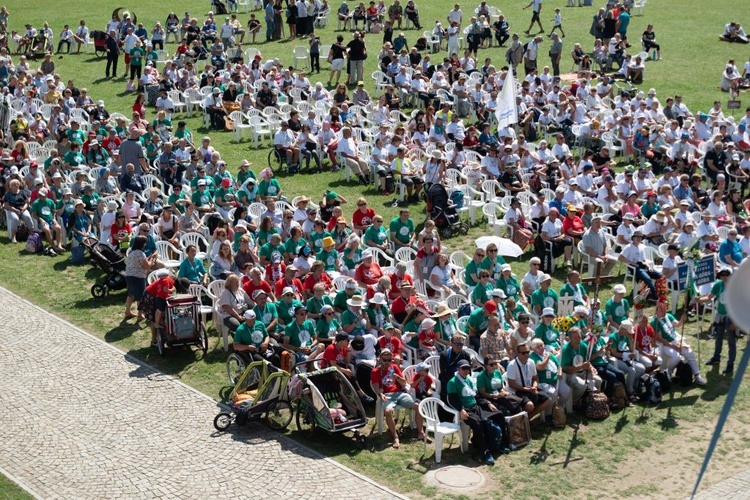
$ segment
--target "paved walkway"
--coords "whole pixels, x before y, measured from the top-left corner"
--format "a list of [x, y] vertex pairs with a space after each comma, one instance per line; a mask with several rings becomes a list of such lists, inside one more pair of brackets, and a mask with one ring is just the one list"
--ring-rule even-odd
[[348, 497], [393, 498], [398, 496], [372, 481], [256, 423], [240, 431], [217, 435], [212, 424], [218, 406], [210, 398], [127, 356], [103, 342], [0, 288], [0, 469], [38, 498], [249, 498], [253, 497], [298, 498]]
[[750, 499], [750, 471], [746, 471], [714, 485], [707, 489], [701, 491], [695, 496], [695, 500], [741, 500]]

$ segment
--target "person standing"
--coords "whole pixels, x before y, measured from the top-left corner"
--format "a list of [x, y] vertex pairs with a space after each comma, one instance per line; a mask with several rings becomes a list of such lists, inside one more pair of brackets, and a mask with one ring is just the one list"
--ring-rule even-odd
[[559, 76], [560, 72], [560, 62], [562, 54], [563, 48], [563, 44], [556, 32], [551, 35], [552, 39], [552, 43], [549, 51], [549, 55], [553, 69], [553, 76]]
[[733, 376], [733, 367], [736, 355], [736, 331], [735, 326], [727, 314], [725, 293], [727, 284], [733, 272], [729, 269], [721, 269], [717, 274], [717, 278], [710, 291], [707, 295], [698, 298], [698, 303], [703, 303], [716, 299], [717, 301], [715, 318], [713, 324], [715, 339], [715, 346], [713, 356], [706, 362], [706, 366], [719, 365], [724, 337], [726, 337], [729, 349], [729, 358], [725, 370], [723, 374]]
[[134, 47], [129, 51], [130, 57], [130, 79], [127, 85], [127, 90], [136, 90], [139, 84], [142, 74], [143, 60], [145, 56], [145, 51], [142, 47], [142, 44], [139, 40], [135, 42]]
[[266, 42], [272, 41], [275, 27], [274, 20], [274, 11], [272, 2], [266, 3], [265, 11], [266, 33]]
[[527, 36], [536, 21], [540, 29], [540, 33], [544, 33], [544, 29], [541, 23], [540, 14], [541, 13], [543, 0], [531, 0], [529, 4], [522, 9], [524, 10], [532, 6], [532, 16], [529, 28], [524, 32]]
[[524, 53], [524, 69], [526, 75], [537, 69], [537, 62], [539, 50], [542, 40], [543, 40], [541, 36], [537, 36], [531, 41], [526, 45], [526, 49]]
[[105, 78], [110, 78], [110, 68], [111, 72], [112, 78], [116, 77], [117, 71], [117, 67], [119, 56], [119, 48], [116, 37], [116, 33], [113, 29], [106, 37], [105, 44], [106, 44], [107, 62], [105, 74]]
[[349, 84], [354, 85], [363, 79], [364, 62], [367, 56], [366, 45], [359, 32], [355, 32], [353, 40], [347, 44], [350, 65], [349, 70]]

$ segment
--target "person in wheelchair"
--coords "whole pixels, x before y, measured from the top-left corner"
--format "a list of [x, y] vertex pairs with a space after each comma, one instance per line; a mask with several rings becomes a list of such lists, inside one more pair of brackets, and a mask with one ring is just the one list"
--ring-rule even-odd
[[237, 329], [234, 333], [232, 346], [234, 350], [247, 361], [256, 361], [267, 360], [275, 366], [280, 367], [280, 359], [277, 348], [278, 346], [267, 333], [264, 323], [256, 320], [256, 314], [254, 310], [246, 310], [243, 316], [244, 321]]
[[274, 135], [274, 147], [277, 152], [285, 155], [287, 163], [291, 169], [298, 168], [299, 163], [300, 149], [296, 144], [295, 135], [289, 128], [289, 124], [286, 120], [281, 123], [281, 129]]

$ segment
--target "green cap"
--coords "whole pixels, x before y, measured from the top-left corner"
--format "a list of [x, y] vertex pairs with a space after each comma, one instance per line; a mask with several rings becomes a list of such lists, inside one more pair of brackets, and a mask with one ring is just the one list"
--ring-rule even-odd
[[386, 323], [385, 325], [384, 323], [383, 330], [385, 330], [394, 329], [394, 325], [391, 323]]
[[329, 199], [336, 199], [338, 198], [338, 194], [334, 191], [330, 190], [326, 190], [326, 198]]
[[633, 172], [635, 169], [633, 165], [629, 165], [625, 167], [625, 171], [628, 172]]

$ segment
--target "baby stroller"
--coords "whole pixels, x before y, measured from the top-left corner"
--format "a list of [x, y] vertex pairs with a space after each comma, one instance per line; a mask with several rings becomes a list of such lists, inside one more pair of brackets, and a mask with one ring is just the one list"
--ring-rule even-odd
[[166, 316], [165, 327], [157, 327], [157, 349], [160, 355], [164, 354], [165, 348], [171, 348], [196, 345], [206, 354], [208, 349], [208, 338], [206, 329], [202, 321], [200, 298], [187, 294], [181, 294], [167, 298]]
[[97, 31], [92, 31], [90, 36], [93, 41], [94, 45], [95, 54], [97, 57], [101, 57], [105, 56], [107, 52], [106, 43], [106, 33], [103, 31]]
[[[298, 373], [290, 386], [290, 398], [297, 403], [296, 423], [298, 431], [312, 434], [317, 427], [329, 434], [352, 431], [357, 442], [363, 448], [367, 438], [358, 430], [367, 425], [367, 418], [364, 408], [356, 391], [347, 378], [335, 366], [323, 369], [305, 373]], [[298, 364], [297, 366], [317, 362], [313, 360]]]
[[91, 293], [94, 298], [101, 298], [106, 296], [109, 291], [114, 290], [121, 290], [126, 287], [125, 274], [126, 265], [125, 256], [115, 250], [105, 243], [101, 243], [95, 238], [85, 238], [82, 243], [89, 251], [92, 265], [103, 271], [106, 275], [104, 279], [92, 285], [91, 289]]
[[266, 360], [251, 362], [237, 381], [230, 395], [231, 412], [221, 412], [214, 418], [214, 427], [219, 431], [224, 432], [234, 423], [242, 426], [249, 420], [255, 420], [265, 417], [267, 423], [273, 430], [284, 430], [292, 420], [293, 414], [292, 406], [289, 402], [287, 388], [290, 377], [289, 373], [274, 366]]
[[467, 235], [469, 229], [468, 224], [461, 222], [456, 205], [452, 201], [445, 188], [441, 183], [436, 183], [431, 185], [427, 192], [426, 201], [426, 205], [430, 218], [434, 221], [437, 228], [442, 237], [449, 238], [454, 235], [459, 234]]

